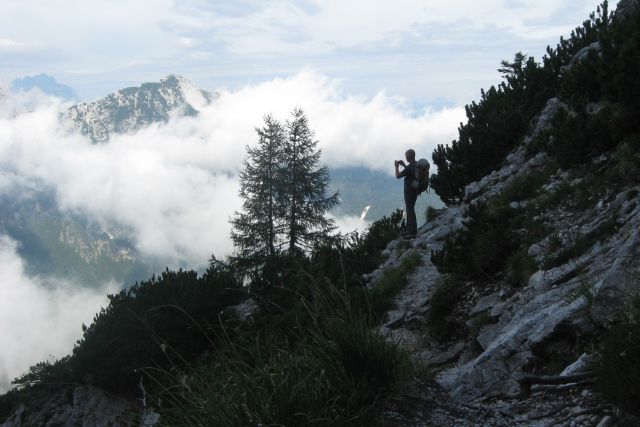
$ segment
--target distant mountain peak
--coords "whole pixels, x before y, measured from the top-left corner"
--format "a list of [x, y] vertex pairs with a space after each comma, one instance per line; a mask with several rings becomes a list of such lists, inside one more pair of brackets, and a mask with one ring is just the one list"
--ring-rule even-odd
[[176, 111], [183, 116], [194, 116], [198, 114], [200, 109], [209, 104], [216, 96], [195, 86], [187, 79], [181, 76], [171, 74], [155, 82], [142, 83], [140, 86], [121, 89], [97, 101], [75, 105], [67, 110], [67, 117], [87, 136], [95, 142], [106, 142], [112, 134], [133, 132], [150, 124], [168, 122], [171, 112]]
[[20, 92], [25, 92], [36, 88], [48, 95], [55, 96], [64, 100], [77, 101], [79, 98], [76, 92], [70, 86], [58, 83], [54, 77], [43, 73], [32, 76], [27, 76], [13, 80], [10, 85], [11, 91], [15, 93]]

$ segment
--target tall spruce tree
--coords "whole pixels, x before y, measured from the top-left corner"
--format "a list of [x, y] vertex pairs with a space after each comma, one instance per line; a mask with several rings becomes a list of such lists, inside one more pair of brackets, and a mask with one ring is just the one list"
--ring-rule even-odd
[[264, 126], [260, 129], [256, 129], [259, 138], [258, 145], [254, 148], [247, 146], [247, 157], [243, 164], [244, 168], [240, 174], [240, 195], [243, 201], [242, 212], [235, 212], [230, 221], [232, 226], [231, 237], [236, 248], [236, 254], [232, 259], [240, 268], [251, 269], [263, 265], [266, 260], [278, 253], [282, 242], [284, 212], [280, 195], [282, 187], [283, 175], [282, 161], [285, 141], [284, 127], [277, 121], [267, 114], [264, 119]]
[[310, 249], [316, 243], [335, 229], [334, 221], [325, 216], [326, 212], [338, 203], [338, 193], [326, 197], [326, 190], [330, 180], [327, 165], [318, 167], [321, 155], [321, 150], [317, 149], [317, 142], [302, 109], [296, 108], [292, 113], [292, 119], [286, 123], [286, 141], [283, 152], [284, 178], [284, 187], [279, 199], [286, 213], [286, 230], [289, 252], [293, 253]]

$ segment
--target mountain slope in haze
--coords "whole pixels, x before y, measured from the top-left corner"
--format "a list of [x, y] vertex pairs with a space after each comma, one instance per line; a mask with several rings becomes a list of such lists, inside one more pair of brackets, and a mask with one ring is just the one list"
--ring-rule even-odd
[[[80, 213], [70, 213], [59, 208], [53, 190], [45, 188], [17, 188], [0, 195], [0, 230], [18, 242], [18, 252], [24, 260], [30, 274], [50, 275], [71, 280], [86, 286], [97, 286], [107, 280], [115, 280], [128, 286], [147, 277], [162, 267], [142, 258], [136, 249], [129, 230], [116, 223], [108, 224]], [[215, 98], [212, 94], [196, 88], [182, 77], [170, 75], [155, 83], [145, 83], [138, 87], [122, 89], [95, 102], [79, 104], [67, 109], [67, 117], [87, 136], [95, 142], [105, 142], [111, 133], [133, 132], [148, 124], [167, 121], [170, 114], [178, 110], [179, 114], [194, 115], [198, 113], [194, 106], [206, 105]], [[47, 83], [48, 93], [56, 94], [51, 82], [56, 81], [45, 75], [14, 81], [16, 90], [23, 90]]]
[[[340, 204], [331, 212], [337, 216], [360, 216], [367, 206], [370, 206], [364, 218], [368, 221], [375, 221], [393, 212], [397, 209], [404, 209], [403, 181], [397, 179], [392, 175], [362, 167], [349, 167], [345, 168], [330, 168], [331, 181], [327, 192], [331, 193], [338, 191], [340, 195]], [[426, 221], [425, 214], [427, 207], [440, 208], [444, 206], [442, 202], [434, 192], [420, 194], [416, 203], [417, 223], [422, 224]]]
[[109, 280], [113, 280], [129, 285], [147, 277], [157, 269], [142, 260], [131, 239], [130, 230], [113, 224], [107, 224], [91, 220], [85, 216], [60, 210], [57, 204], [54, 193], [45, 189], [33, 190], [23, 190], [0, 194], [0, 233], [5, 234], [19, 243], [17, 251], [26, 264], [28, 274], [50, 276], [71, 280], [85, 287], [96, 287]]
[[40, 89], [43, 93], [60, 98], [66, 101], [76, 101], [80, 99], [72, 87], [57, 82], [55, 78], [46, 74], [39, 74], [32, 76], [26, 76], [12, 81], [10, 87], [12, 92], [17, 92], [28, 91], [35, 88]]

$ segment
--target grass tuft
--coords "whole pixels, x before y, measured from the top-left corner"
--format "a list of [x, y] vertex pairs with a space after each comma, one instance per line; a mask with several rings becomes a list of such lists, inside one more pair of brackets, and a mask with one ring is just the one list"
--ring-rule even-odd
[[275, 425], [298, 426], [358, 426], [372, 423], [381, 397], [414, 372], [409, 355], [395, 344], [386, 340], [376, 332], [372, 315], [346, 293], [331, 286], [319, 286], [313, 283], [313, 297], [301, 297], [298, 326], [283, 332], [290, 338], [261, 341], [257, 338], [253, 347], [230, 344], [225, 352], [217, 354], [213, 362], [202, 366], [189, 374], [174, 376], [165, 373], [165, 392], [160, 397], [164, 403], [162, 413], [164, 424], [174, 426], [204, 426]]

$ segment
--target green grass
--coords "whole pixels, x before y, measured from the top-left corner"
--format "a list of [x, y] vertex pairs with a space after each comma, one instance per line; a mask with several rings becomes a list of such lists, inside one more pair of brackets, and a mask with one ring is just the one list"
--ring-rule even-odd
[[577, 278], [579, 282], [577, 287], [568, 293], [563, 299], [564, 303], [568, 305], [578, 300], [583, 299], [586, 304], [587, 310], [590, 310], [594, 300], [595, 296], [595, 284], [594, 279], [589, 279], [581, 275]]
[[[314, 298], [303, 297], [299, 300], [297, 325], [280, 332], [275, 324], [267, 336], [248, 329], [244, 345], [230, 340], [225, 350], [217, 352], [210, 362], [202, 365], [188, 373], [151, 373], [166, 387], [159, 397], [164, 402], [161, 411], [163, 425], [180, 426], [240, 426], [244, 425], [301, 426], [359, 426], [372, 424], [383, 396], [415, 372], [408, 353], [376, 332], [374, 317], [358, 300], [354, 300], [345, 292], [330, 286], [318, 286], [314, 283]], [[279, 339], [283, 334], [289, 338]]]
[[448, 275], [435, 289], [431, 297], [430, 306], [426, 316], [427, 327], [432, 337], [439, 341], [443, 341], [452, 336], [457, 327], [451, 315], [456, 305], [465, 293], [465, 289], [459, 277], [454, 275]]
[[538, 195], [542, 186], [550, 174], [548, 167], [543, 171], [536, 171], [526, 174], [517, 176], [502, 192], [502, 197], [506, 202], [523, 201], [533, 198]]
[[[596, 369], [598, 388], [606, 397], [628, 410], [637, 414], [640, 413], [638, 402], [640, 402], [640, 293], [636, 293], [630, 300], [625, 310], [621, 314], [618, 322], [612, 326], [603, 344], [601, 351], [602, 357]], [[636, 290], [640, 290], [640, 275], [633, 273], [636, 284]]]
[[534, 259], [528, 253], [527, 247], [523, 247], [509, 257], [506, 264], [506, 275], [507, 279], [512, 286], [517, 287], [523, 286], [527, 284], [530, 276], [538, 270], [538, 267]]
[[470, 319], [471, 321], [471, 325], [469, 331], [469, 335], [473, 338], [477, 338], [483, 326], [493, 323], [493, 320], [489, 314], [484, 312], [477, 315]]
[[440, 214], [441, 210], [437, 209], [430, 205], [426, 207], [425, 214], [425, 218], [427, 222], [428, 223], [436, 219]]

